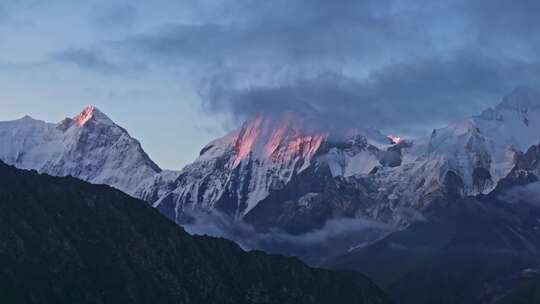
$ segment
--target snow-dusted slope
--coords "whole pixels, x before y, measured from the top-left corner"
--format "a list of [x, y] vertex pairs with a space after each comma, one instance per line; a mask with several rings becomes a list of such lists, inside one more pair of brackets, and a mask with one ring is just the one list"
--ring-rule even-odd
[[46, 173], [59, 176], [71, 175], [93, 183], [99, 183], [108, 184], [135, 196], [141, 196], [143, 189], [162, 171], [147, 155], [142, 149], [140, 143], [129, 135], [127, 131], [117, 125], [95, 107], [89, 106], [73, 118], [66, 118], [62, 122], [54, 124], [33, 119], [27, 116], [19, 120], [4, 122], [0, 122], [0, 159], [7, 163], [25, 169], [33, 169]]
[[[245, 123], [240, 129], [212, 142], [202, 149], [201, 154], [197, 160], [183, 169], [173, 191], [159, 199], [154, 205], [171, 218], [179, 222], [184, 220], [184, 215], [195, 210], [215, 210], [225, 213], [235, 219], [243, 219], [273, 194], [291, 187], [293, 179], [306, 179], [304, 171], [322, 167], [329, 167], [329, 179], [335, 178], [367, 175], [383, 166], [391, 167], [399, 165], [401, 161], [401, 147], [409, 144], [404, 142], [397, 144], [376, 130], [356, 130], [338, 134], [311, 127], [293, 114], [287, 114], [279, 117], [259, 116]], [[323, 179], [327, 177], [320, 176], [315, 179]], [[295, 194], [296, 188], [289, 192]], [[264, 214], [269, 217], [273, 215]]]
[[485, 111], [481, 115], [457, 121], [444, 128], [434, 130], [430, 137], [414, 139], [410, 148], [403, 149], [403, 162], [401, 166], [380, 170], [371, 178], [373, 183], [378, 185], [378, 200], [390, 202], [394, 206], [403, 206], [421, 209], [428, 207], [435, 200], [445, 198], [449, 195], [463, 196], [489, 193], [496, 187], [497, 183], [511, 171], [515, 164], [516, 153], [525, 151], [540, 141], [540, 94], [532, 88], [519, 87], [506, 97], [496, 106]]
[[491, 192], [515, 165], [516, 155], [540, 141], [540, 94], [533, 89], [520, 87], [504, 98], [500, 104], [476, 116], [457, 121], [444, 128], [434, 130], [430, 136], [409, 140], [388, 137], [375, 130], [358, 130], [335, 133], [306, 122], [291, 114], [276, 117], [258, 116], [245, 123], [240, 129], [210, 143], [203, 148], [197, 160], [180, 171], [163, 171], [150, 160], [137, 141], [96, 108], [89, 107], [75, 117], [53, 125], [27, 117], [18, 120], [0, 123], [0, 159], [22, 168], [34, 169], [56, 175], [71, 175], [96, 183], [106, 183], [148, 201], [172, 219], [182, 223], [186, 214], [194, 210], [216, 210], [236, 219], [265, 222], [269, 226], [291, 225], [293, 221], [318, 224], [332, 216], [359, 216], [400, 224], [406, 223], [410, 217], [436, 203], [447, 203], [454, 197]]
[[[312, 202], [318, 197], [324, 197], [323, 193], [307, 193], [291, 180], [306, 177], [301, 173], [308, 168], [318, 173], [309, 175], [310, 179], [325, 179], [320, 168], [327, 167], [334, 182], [346, 185], [355, 184], [363, 200], [336, 203], [352, 205], [357, 214], [396, 223], [404, 223], [411, 214], [408, 210], [422, 210], [437, 202], [447, 202], [450, 198], [489, 192], [514, 168], [516, 151], [522, 151], [540, 140], [540, 95], [535, 90], [521, 87], [515, 90], [493, 109], [486, 110], [482, 114], [455, 122], [444, 128], [434, 130], [431, 136], [410, 140], [390, 139], [374, 130], [362, 131], [333, 137], [306, 127], [292, 116], [277, 118], [259, 117], [245, 124], [241, 129], [211, 143], [203, 149], [199, 158], [183, 170], [174, 189], [154, 204], [173, 219], [180, 220], [184, 212], [194, 209], [214, 209], [222, 211], [237, 219], [245, 217], [255, 209], [264, 208], [264, 212], [256, 210], [258, 220], [262, 216], [285, 218], [295, 218], [289, 213], [294, 212], [307, 216], [316, 207], [306, 205], [306, 194]], [[270, 215], [271, 204], [281, 204], [276, 200], [286, 200], [292, 202], [281, 211]], [[271, 194], [280, 192], [279, 199]], [[264, 207], [257, 208], [264, 201]]]
[[238, 130], [208, 144], [202, 151], [198, 159], [192, 164], [184, 168], [177, 180], [176, 189], [153, 204], [172, 217], [178, 219], [184, 211], [194, 209], [216, 209], [226, 213], [236, 218], [240, 218], [251, 210], [259, 201], [263, 199], [271, 192], [281, 188], [290, 181], [292, 177], [310, 166], [312, 158], [319, 149], [326, 138], [325, 133], [308, 130], [292, 116], [287, 115], [277, 118], [259, 116], [247, 122]]
[[[540, 93], [533, 89], [525, 87], [518, 87], [509, 95], [504, 98], [496, 107], [488, 109], [480, 115], [454, 124], [433, 134], [430, 143], [430, 153], [443, 154], [453, 159], [454, 163], [451, 167], [459, 170], [469, 188], [467, 194], [474, 194], [479, 192], [486, 193], [492, 190], [495, 185], [501, 178], [505, 177], [514, 166], [516, 151], [525, 152], [530, 147], [537, 144], [540, 140]], [[483, 189], [474, 188], [471, 172], [475, 168], [485, 168], [489, 173], [492, 185]]]

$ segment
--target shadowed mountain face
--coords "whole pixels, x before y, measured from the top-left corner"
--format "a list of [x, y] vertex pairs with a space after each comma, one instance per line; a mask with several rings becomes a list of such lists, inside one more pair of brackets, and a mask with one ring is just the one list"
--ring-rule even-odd
[[92, 185], [70, 177], [60, 178], [16, 169], [0, 162], [0, 303], [388, 303], [384, 294], [364, 276], [353, 272], [336, 272], [309, 268], [296, 259], [264, 254], [256, 251], [247, 253], [230, 241], [207, 237], [193, 237], [158, 213], [146, 203], [107, 186]]
[[414, 223], [406, 229], [391, 234], [381, 241], [338, 258], [326, 265], [331, 268], [352, 269], [366, 273], [378, 283], [400, 303], [537, 303], [538, 298], [540, 259], [540, 206], [538, 176], [540, 165], [539, 146], [532, 146], [527, 152], [518, 154], [515, 166], [491, 194], [453, 200], [444, 205], [430, 209], [426, 220]]
[[496, 300], [514, 290], [519, 282], [518, 278], [529, 269], [537, 269], [539, 265], [538, 250], [540, 242], [540, 234], [534, 228], [540, 215], [538, 208], [527, 206], [516, 208], [505, 206], [506, 202], [470, 198], [455, 202], [442, 213], [438, 212], [427, 221], [415, 223], [405, 230], [394, 233], [383, 240], [339, 258], [327, 265], [334, 268], [354, 269], [368, 274], [390, 294], [399, 303], [497, 303]]
[[497, 304], [519, 304], [536, 303], [540, 303], [540, 272], [536, 272], [532, 274], [525, 273], [525, 275], [516, 279], [517, 278], [512, 278], [509, 280], [513, 283], [514, 287], [511, 292], [502, 297]]

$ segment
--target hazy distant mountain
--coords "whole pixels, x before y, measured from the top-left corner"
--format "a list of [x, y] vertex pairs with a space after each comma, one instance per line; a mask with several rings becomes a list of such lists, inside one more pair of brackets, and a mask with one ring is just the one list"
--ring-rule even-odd
[[257, 251], [246, 253], [231, 241], [207, 237], [190, 236], [181, 228], [168, 220], [147, 204], [110, 187], [94, 185], [72, 178], [60, 178], [17, 169], [0, 163], [0, 302], [7, 303], [292, 303], [389, 303], [384, 294], [363, 275], [351, 272], [336, 272], [309, 268], [296, 259], [269, 255]]

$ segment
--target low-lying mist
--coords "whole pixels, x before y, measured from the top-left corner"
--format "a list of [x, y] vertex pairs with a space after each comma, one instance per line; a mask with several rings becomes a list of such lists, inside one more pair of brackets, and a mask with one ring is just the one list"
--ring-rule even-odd
[[310, 265], [318, 265], [336, 256], [341, 255], [358, 248], [364, 247], [384, 237], [390, 233], [397, 230], [397, 227], [374, 220], [362, 218], [335, 218], [328, 221], [322, 228], [303, 234], [294, 235], [278, 229], [265, 232], [259, 232], [250, 224], [240, 221], [235, 221], [219, 213], [208, 213], [199, 212], [190, 214], [194, 221], [183, 226], [189, 234], [206, 235], [226, 238], [234, 241], [246, 250], [262, 250], [267, 252], [299, 257]]
[[506, 191], [499, 195], [499, 199], [503, 200], [510, 203], [526, 203], [540, 208], [540, 182], [535, 182], [527, 185], [519, 186], [514, 187]]

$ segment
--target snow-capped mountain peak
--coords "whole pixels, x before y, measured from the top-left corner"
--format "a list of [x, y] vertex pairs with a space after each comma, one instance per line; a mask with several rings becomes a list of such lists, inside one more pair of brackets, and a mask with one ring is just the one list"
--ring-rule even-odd
[[[333, 175], [347, 176], [357, 174], [366, 174], [380, 163], [379, 149], [369, 143], [377, 143], [389, 147], [395, 145], [392, 141], [378, 132], [372, 130], [349, 132], [345, 134], [329, 136], [329, 132], [294, 114], [288, 113], [281, 115], [259, 115], [247, 121], [237, 130], [219, 139], [213, 141], [204, 148], [196, 161], [183, 169], [177, 182], [176, 189], [163, 198], [155, 205], [172, 218], [178, 220], [184, 211], [201, 208], [215, 208], [237, 218], [242, 218], [252, 210], [270, 194], [283, 188], [307, 169], [327, 164]], [[373, 138], [369, 138], [367, 134], [371, 134]]]
[[324, 131], [309, 128], [297, 117], [291, 114], [287, 114], [280, 116], [269, 116], [259, 115], [247, 121], [237, 130], [219, 139], [213, 141], [203, 148], [200, 156], [196, 162], [203, 161], [222, 155], [227, 151], [231, 156], [228, 166], [230, 169], [234, 169], [244, 163], [252, 161], [271, 163], [288, 162], [296, 158], [310, 159], [321, 145], [327, 135]]
[[72, 118], [67, 118], [58, 123], [49, 123], [34, 119], [27, 116], [14, 121], [0, 122], [0, 159], [9, 164], [26, 169], [33, 169], [49, 174], [61, 176], [71, 175], [95, 183], [104, 183], [118, 188], [132, 195], [140, 196], [144, 186], [158, 174], [162, 171], [148, 156], [143, 150], [139, 142], [130, 136], [128, 132], [114, 123], [109, 117], [95, 107], [89, 105], [80, 113]]
[[75, 124], [79, 127], [83, 127], [87, 123], [92, 121], [98, 123], [108, 124], [110, 125], [114, 123], [109, 117], [102, 112], [95, 106], [90, 105], [82, 109], [84, 110], [72, 118]]
[[497, 105], [495, 109], [499, 110], [506, 109], [511, 109], [519, 111], [525, 111], [540, 108], [540, 92], [534, 88], [526, 86], [518, 86], [509, 95], [505, 96], [499, 105]]
[[[292, 177], [307, 168], [311, 163], [313, 157], [318, 151], [326, 138], [326, 133], [308, 128], [299, 117], [289, 114], [278, 116], [259, 115], [247, 121], [237, 130], [219, 139], [213, 141], [204, 148], [196, 161], [182, 170], [176, 188], [166, 199], [162, 199], [165, 203], [175, 205], [173, 218], [179, 216], [184, 208], [216, 207], [236, 217], [241, 217], [252, 209], [262, 199], [275, 190], [281, 188], [290, 181]], [[161, 202], [157, 202], [159, 208], [168, 208]]]
[[503, 145], [511, 146], [518, 150], [525, 151], [531, 146], [537, 143], [540, 133], [540, 92], [533, 88], [521, 86], [517, 88], [510, 94], [504, 97], [498, 105], [492, 108], [487, 109], [478, 116], [474, 117], [475, 122], [484, 135]]
[[233, 168], [249, 157], [262, 161], [281, 162], [288, 162], [297, 157], [304, 159], [309, 159], [317, 150], [327, 135], [323, 132], [319, 132], [305, 128], [299, 120], [292, 115], [286, 115], [277, 119], [270, 116], [258, 116], [244, 124], [238, 133], [234, 146], [237, 153], [233, 164]]
[[[415, 139], [411, 149], [406, 150], [406, 159], [410, 160], [409, 165], [392, 172], [389, 177], [384, 179], [385, 184], [393, 183], [405, 185], [405, 189], [401, 189], [401, 193], [409, 191], [406, 187], [416, 178], [406, 172], [411, 171], [416, 171], [415, 175], [422, 176], [421, 181], [422, 187], [415, 189], [415, 193], [426, 195], [438, 188], [444, 189], [449, 173], [459, 186], [461, 195], [472, 195], [491, 192], [499, 181], [507, 175], [514, 166], [516, 153], [527, 149], [538, 142], [540, 137], [540, 93], [535, 89], [523, 86], [518, 88], [503, 98], [499, 104], [482, 112], [480, 115], [462, 119], [452, 123], [446, 127], [434, 130], [430, 137]], [[418, 197], [413, 198], [405, 196], [405, 200], [412, 201], [420, 201]]]

